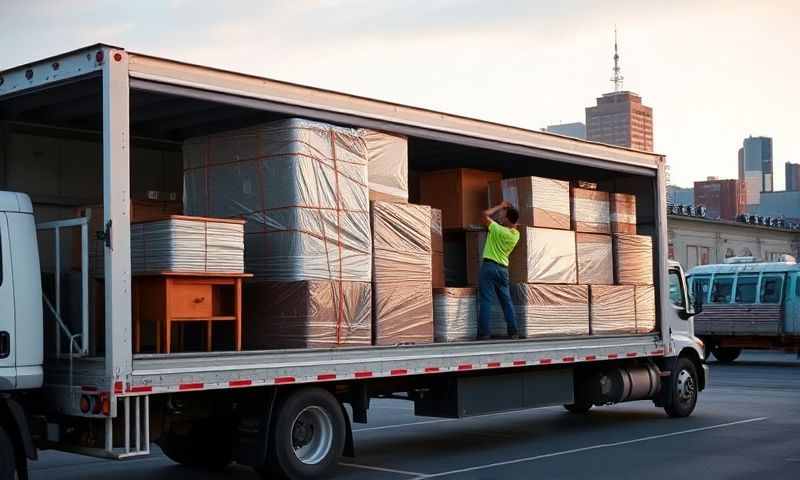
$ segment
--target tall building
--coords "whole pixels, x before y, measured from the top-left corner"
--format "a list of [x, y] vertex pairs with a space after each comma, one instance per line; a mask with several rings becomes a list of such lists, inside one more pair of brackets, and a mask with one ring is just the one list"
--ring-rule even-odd
[[705, 206], [707, 209], [707, 217], [712, 219], [735, 220], [737, 216], [745, 211], [743, 184], [739, 180], [733, 179], [727, 179], [721, 180], [716, 177], [708, 177], [707, 181], [698, 181], [694, 182], [694, 204], [698, 206]]
[[743, 182], [746, 194], [746, 210], [751, 211], [757, 210], [760, 203], [761, 192], [773, 192], [773, 172], [772, 141], [771, 137], [749, 137], [744, 139], [743, 147], [739, 149], [738, 155], [739, 173], [739, 180]]
[[550, 125], [545, 128], [545, 131], [571, 137], [582, 139], [586, 140], [586, 125], [581, 122], [572, 122], [574, 123], [569, 123]]
[[614, 92], [605, 94], [598, 98], [596, 106], [586, 107], [586, 115], [587, 140], [627, 147], [647, 151], [653, 151], [653, 128], [652, 109], [642, 104], [641, 96], [630, 91], [621, 91], [623, 79], [621, 72], [615, 31], [613, 81], [615, 88]]
[[785, 173], [786, 191], [800, 191], [800, 164], [795, 164], [790, 162], [786, 162], [785, 167]]

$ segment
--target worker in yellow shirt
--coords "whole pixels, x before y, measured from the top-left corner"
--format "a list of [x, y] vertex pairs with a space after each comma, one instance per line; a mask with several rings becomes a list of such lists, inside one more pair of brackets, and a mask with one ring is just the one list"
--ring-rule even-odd
[[[482, 221], [489, 228], [482, 256], [482, 262], [479, 275], [479, 290], [478, 294], [479, 306], [478, 340], [487, 340], [491, 338], [490, 315], [493, 298], [497, 297], [502, 308], [507, 326], [507, 331], [510, 338], [515, 339], [519, 338], [514, 311], [510, 296], [508, 267], [509, 263], [509, 256], [519, 240], [520, 234], [517, 228], [517, 222], [519, 218], [519, 213], [509, 202], [504, 202], [483, 212]], [[498, 220], [494, 221], [492, 217], [499, 213]]]

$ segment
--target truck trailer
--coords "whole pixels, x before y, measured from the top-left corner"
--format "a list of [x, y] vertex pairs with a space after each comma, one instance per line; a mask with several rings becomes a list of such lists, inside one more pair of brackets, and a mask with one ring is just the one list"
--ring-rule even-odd
[[[99, 44], [0, 72], [0, 259], [0, 479], [27, 478], [27, 462], [42, 448], [120, 460], [149, 454], [154, 442], [174, 461], [197, 468], [221, 468], [233, 462], [251, 466], [266, 476], [276, 472], [291, 478], [317, 478], [330, 473], [340, 457], [356, 455], [351, 423], [366, 423], [371, 398], [398, 398], [413, 402], [418, 415], [454, 418], [562, 404], [571, 412], [586, 413], [593, 406], [648, 399], [672, 417], [689, 416], [709, 379], [701, 342], [695, 335], [686, 281], [680, 265], [668, 260], [664, 156], [531, 130], [140, 54], [114, 46]], [[407, 345], [242, 351], [135, 353], [132, 319], [131, 199], [138, 184], [156, 185], [181, 174], [168, 167], [187, 138], [296, 116], [347, 127], [372, 129], [408, 137], [409, 170], [422, 172], [451, 168], [494, 169], [509, 178], [531, 175], [592, 182], [636, 196], [637, 231], [652, 238], [657, 329], [647, 334], [595, 335]], [[102, 276], [89, 276], [89, 243], [102, 241]], [[90, 214], [70, 215], [78, 206], [97, 203], [95, 230]]]

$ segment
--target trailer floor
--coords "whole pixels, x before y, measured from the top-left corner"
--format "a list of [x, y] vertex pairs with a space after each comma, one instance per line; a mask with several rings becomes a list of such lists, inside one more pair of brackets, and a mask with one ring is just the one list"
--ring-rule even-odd
[[[593, 410], [590, 416], [573, 416], [556, 407], [460, 420], [413, 417], [411, 404], [395, 400], [374, 401], [369, 425], [354, 425], [358, 458], [341, 465], [335, 479], [409, 479], [421, 476], [450, 479], [559, 478], [571, 479], [626, 478], [670, 479], [699, 474], [708, 479], [750, 478], [795, 479], [800, 473], [800, 445], [797, 441], [800, 424], [800, 361], [795, 356], [777, 353], [747, 352], [731, 367], [711, 363], [711, 388], [702, 393], [696, 414], [687, 419], [671, 420], [647, 401]], [[180, 478], [187, 472], [158, 453], [148, 458], [119, 463], [52, 452], [44, 452], [40, 461], [33, 464], [32, 480], [86, 479], [153, 480]], [[259, 478], [243, 467], [233, 467], [219, 474], [193, 472], [192, 478], [240, 480]]]

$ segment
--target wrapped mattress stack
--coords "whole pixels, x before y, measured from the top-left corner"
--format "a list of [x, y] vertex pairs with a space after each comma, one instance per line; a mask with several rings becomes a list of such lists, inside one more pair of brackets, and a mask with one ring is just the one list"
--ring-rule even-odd
[[577, 273], [578, 283], [584, 285], [610, 285], [614, 283], [613, 255], [612, 254], [612, 239], [610, 235], [582, 233], [576, 233]]
[[573, 229], [577, 232], [611, 234], [610, 219], [609, 193], [601, 191], [579, 188], [573, 188], [571, 192], [572, 200], [571, 208]]
[[[361, 320], [370, 317], [371, 302], [364, 302], [364, 292], [370, 289], [372, 258], [369, 209], [368, 151], [364, 136], [355, 130], [302, 119], [292, 118], [253, 127], [187, 140], [184, 145], [184, 178], [187, 214], [245, 219], [245, 262], [247, 270], [255, 275], [255, 282], [266, 282], [264, 286], [250, 285], [250, 291], [279, 291], [282, 287], [293, 292], [296, 308], [288, 304], [264, 308], [271, 301], [262, 296], [246, 299], [243, 317], [246, 332], [263, 332], [249, 344], [281, 348], [293, 345], [358, 345], [372, 333], [363, 331], [372, 327]], [[263, 341], [271, 331], [281, 333], [268, 342]], [[286, 318], [293, 318], [294, 328]]]
[[636, 333], [636, 321], [634, 287], [623, 285], [591, 285], [591, 329], [593, 334], [600, 335]]
[[192, 272], [244, 273], [244, 220], [237, 220], [173, 215], [164, 219], [131, 224], [131, 266], [133, 273]]
[[[579, 285], [511, 284], [511, 293], [519, 334], [528, 337], [588, 335], [590, 330], [589, 286]], [[491, 320], [491, 329], [492, 335], [503, 336], [507, 335], [507, 327], [501, 307], [495, 304], [492, 309]]]
[[435, 288], [433, 299], [434, 331], [434, 338], [437, 343], [458, 342], [474, 340], [477, 333], [477, 290], [473, 288]]
[[383, 202], [372, 202], [373, 260], [373, 311], [374, 315], [373, 336], [375, 345], [388, 345], [418, 343], [429, 343], [433, 341], [433, 325], [431, 249], [431, 207], [419, 205]]
[[571, 284], [577, 283], [576, 247], [575, 232], [567, 230], [559, 230], [543, 228], [519, 227], [520, 237], [518, 243], [509, 258], [509, 273], [511, 283]]

